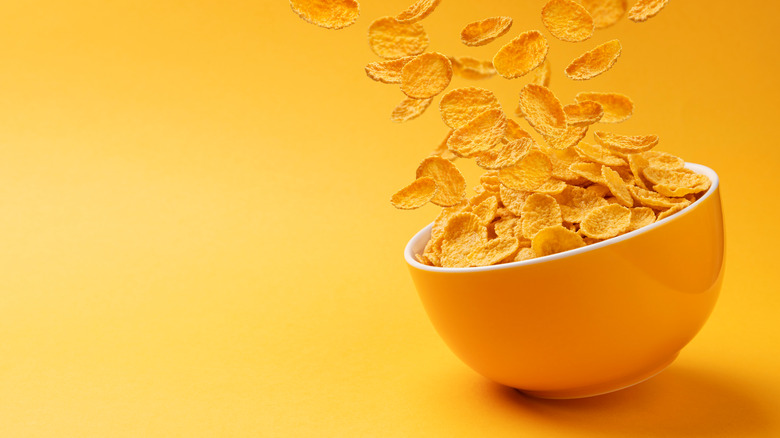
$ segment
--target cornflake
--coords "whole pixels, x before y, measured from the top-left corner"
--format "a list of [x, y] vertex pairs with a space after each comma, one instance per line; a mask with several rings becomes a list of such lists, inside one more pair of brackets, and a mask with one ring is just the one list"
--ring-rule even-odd
[[355, 0], [290, 0], [290, 4], [293, 10], [304, 20], [312, 24], [329, 29], [341, 29], [354, 23], [357, 19], [359, 15], [359, 3]]
[[421, 115], [428, 107], [432, 103], [432, 98], [422, 99], [414, 99], [406, 97], [392, 112], [391, 115], [391, 121], [402, 123], [411, 120]]
[[631, 214], [630, 223], [628, 228], [626, 232], [634, 231], [635, 230], [651, 224], [656, 221], [656, 217], [654, 212], [651, 208], [645, 207], [637, 207], [631, 209]]
[[549, 89], [543, 86], [535, 84], [527, 84], [520, 92], [519, 108], [530, 125], [539, 133], [546, 136], [557, 137], [563, 134], [566, 130], [567, 120], [561, 103]]
[[573, 163], [582, 161], [573, 148], [570, 148], [548, 154], [553, 166], [552, 172], [552, 176], [557, 179], [561, 180], [574, 185], [581, 185], [588, 181], [585, 178], [572, 172], [568, 167]]
[[486, 226], [491, 223], [495, 216], [497, 212], [498, 204], [498, 200], [496, 196], [488, 195], [482, 201], [475, 205], [472, 209], [472, 213], [476, 215], [480, 219], [480, 223]]
[[494, 93], [486, 89], [473, 87], [455, 89], [450, 91], [443, 96], [440, 102], [440, 108], [442, 119], [447, 126], [453, 129], [459, 128], [473, 119], [481, 113], [490, 109], [501, 109], [500, 103]]
[[462, 43], [468, 46], [481, 46], [486, 44], [507, 33], [511, 28], [514, 20], [510, 17], [499, 16], [488, 18], [466, 25], [461, 32], [461, 39]]
[[529, 239], [533, 239], [538, 232], [543, 229], [552, 226], [560, 226], [562, 223], [561, 209], [554, 197], [545, 194], [535, 193], [529, 196], [526, 200], [523, 207], [521, 219], [522, 235]]
[[515, 262], [530, 260], [537, 257], [536, 254], [533, 249], [529, 247], [530, 248], [523, 248], [519, 250], [516, 256], [513, 261], [517, 261]]
[[412, 98], [421, 99], [433, 97], [443, 91], [449, 84], [451, 80], [453, 72], [450, 60], [446, 56], [439, 53], [426, 53], [416, 57], [404, 65], [401, 74], [401, 90], [408, 96]]
[[597, 239], [607, 239], [618, 235], [625, 232], [629, 228], [631, 221], [631, 211], [626, 207], [616, 204], [611, 204], [606, 206], [597, 208], [591, 211], [583, 220], [580, 225], [580, 231], [586, 236]]
[[691, 203], [687, 199], [667, 197], [653, 191], [634, 186], [628, 186], [629, 190], [633, 198], [642, 205], [656, 209], [667, 209], [683, 203]]
[[455, 74], [466, 79], [477, 80], [486, 79], [495, 76], [496, 71], [491, 61], [484, 61], [469, 57], [450, 57], [450, 61], [452, 62], [453, 70]]
[[682, 202], [672, 207], [659, 213], [656, 221], [660, 221], [682, 210], [691, 203], [687, 200], [686, 202]]
[[591, 125], [600, 121], [604, 115], [603, 107], [599, 103], [591, 101], [585, 101], [574, 104], [570, 104], [563, 107], [567, 122], [570, 125], [581, 127]]
[[710, 180], [704, 175], [694, 173], [686, 169], [672, 170], [657, 168], [651, 165], [643, 170], [643, 174], [653, 186], [654, 190], [667, 196], [674, 197], [682, 197], [688, 194], [706, 191], [710, 186]]
[[395, 17], [400, 23], [408, 23], [420, 21], [432, 13], [441, 0], [419, 0]]
[[504, 216], [498, 216], [498, 219], [492, 223], [493, 231], [497, 237], [516, 237], [516, 229], [518, 222], [518, 218], [514, 217]]
[[559, 225], [555, 225], [540, 230], [534, 237], [532, 241], [532, 248], [536, 256], [540, 257], [558, 253], [585, 246], [585, 243], [580, 235]]
[[533, 30], [522, 33], [500, 49], [493, 58], [493, 64], [498, 74], [507, 79], [514, 79], [525, 75], [542, 64], [547, 54], [549, 46], [546, 40], [539, 31]]
[[564, 181], [555, 179], [554, 178], [550, 178], [535, 189], [535, 193], [539, 193], [551, 195], [555, 195], [559, 194], [566, 189], [567, 185]]
[[588, 39], [594, 34], [594, 20], [585, 8], [572, 0], [551, 0], [542, 8], [542, 20], [544, 24], [553, 36], [563, 41], [572, 42], [580, 42]]
[[468, 261], [470, 266], [487, 266], [496, 264], [516, 253], [519, 247], [519, 242], [517, 238], [511, 237], [493, 239], [489, 241], [482, 247], [471, 253]]
[[500, 170], [498, 176], [501, 183], [509, 188], [517, 190], [530, 191], [535, 190], [550, 178], [552, 171], [552, 163], [547, 155], [537, 150], [532, 150], [515, 166], [504, 168]]
[[374, 62], [369, 64], [365, 67], [365, 71], [368, 77], [376, 81], [388, 84], [401, 84], [401, 69], [415, 57], [410, 56], [386, 61]]
[[522, 214], [522, 209], [526, 200], [530, 193], [525, 191], [513, 189], [501, 184], [499, 188], [499, 197], [502, 204], [513, 214], [519, 218]]
[[452, 162], [441, 157], [436, 156], [432, 156], [423, 160], [418, 167], [416, 174], [417, 178], [429, 177], [434, 180], [437, 188], [436, 194], [432, 197], [431, 202], [442, 207], [449, 207], [457, 204], [464, 200], [466, 193], [466, 182], [464, 177]]
[[570, 165], [569, 170], [578, 175], [594, 183], [604, 185], [606, 184], [602, 175], [601, 169], [603, 166], [598, 163], [578, 162]]
[[511, 119], [507, 119], [507, 123], [505, 135], [506, 140], [516, 140], [526, 138], [533, 141], [531, 135], [526, 131], [515, 121]]
[[619, 40], [612, 40], [598, 46], [590, 51], [585, 53], [571, 62], [565, 69], [565, 73], [569, 78], [577, 80], [586, 80], [597, 76], [605, 72], [611, 68], [617, 60], [621, 53], [622, 48]]
[[491, 170], [509, 167], [514, 165], [528, 153], [533, 146], [533, 142], [529, 139], [519, 139], [517, 140], [503, 141], [497, 146], [491, 149], [476, 155], [475, 160], [476, 164], [482, 168]]
[[644, 168], [649, 167], [649, 161], [645, 158], [643, 154], [639, 153], [632, 154], [628, 154], [627, 159], [632, 173], [634, 177], [634, 181], [636, 185], [646, 190], [651, 184], [645, 180], [643, 173]]
[[407, 186], [395, 193], [391, 198], [391, 204], [399, 209], [416, 209], [428, 203], [434, 196], [436, 192], [436, 184], [433, 178], [427, 177], [417, 179]]
[[442, 237], [441, 250], [441, 265], [444, 267], [467, 267], [471, 265], [470, 255], [474, 252], [479, 251], [488, 241], [487, 228], [481, 224], [479, 218], [471, 212], [461, 212], [450, 217], [445, 226]]
[[476, 117], [454, 131], [447, 142], [448, 149], [461, 157], [472, 157], [480, 153], [488, 150], [496, 146], [504, 136], [506, 128], [506, 117], [501, 109], [491, 109], [481, 113]]
[[604, 114], [600, 121], [602, 123], [618, 123], [626, 120], [630, 118], [633, 112], [633, 103], [630, 98], [622, 94], [616, 93], [590, 92], [581, 92], [576, 95], [575, 101], [579, 103], [589, 101], [598, 103], [604, 109]]
[[628, 17], [631, 21], [638, 22], [643, 22], [655, 16], [665, 7], [669, 0], [638, 0], [628, 12]]
[[480, 183], [483, 189], [490, 194], [499, 192], [501, 183], [499, 177], [499, 171], [486, 171], [480, 178]]
[[618, 172], [607, 166], [602, 166], [602, 176], [604, 179], [606, 185], [614, 196], [618, 203], [626, 207], [633, 207], [633, 199], [625, 183]]
[[369, 45], [373, 52], [379, 56], [386, 59], [392, 59], [421, 54], [425, 51], [429, 43], [429, 38], [423, 27], [416, 23], [402, 23], [398, 21], [393, 17], [383, 17], [376, 20], [369, 26], [368, 33]]
[[665, 152], [652, 150], [642, 153], [643, 157], [647, 160], [649, 166], [656, 168], [670, 170], [676, 170], [684, 168], [685, 162], [680, 158]]
[[557, 137], [545, 136], [546, 143], [552, 150], [559, 151], [569, 150], [575, 147], [585, 136], [588, 130], [588, 126], [584, 126], [568, 125], [563, 134]]
[[601, 164], [606, 166], [619, 167], [626, 166], [627, 164], [625, 160], [613, 154], [608, 150], [600, 145], [582, 142], [573, 148], [584, 160]]
[[579, 223], [594, 209], [608, 205], [602, 194], [596, 193], [595, 191], [581, 188], [581, 187], [568, 185], [563, 192], [555, 197], [561, 207], [562, 217], [563, 220], [570, 223]]
[[594, 137], [599, 144], [612, 151], [623, 154], [629, 154], [643, 152], [647, 151], [653, 148], [659, 141], [658, 137], [654, 135], [640, 136], [628, 136], [596, 131]]
[[626, 13], [627, 7], [627, 0], [577, 0], [590, 14], [594, 18], [595, 29], [602, 29], [610, 26], [618, 22], [621, 17]]

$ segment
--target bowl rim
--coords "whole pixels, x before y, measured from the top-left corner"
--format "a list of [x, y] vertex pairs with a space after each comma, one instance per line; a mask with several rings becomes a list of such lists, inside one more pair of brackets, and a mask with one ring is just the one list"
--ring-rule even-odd
[[541, 263], [546, 263], [592, 251], [621, 242], [651, 231], [688, 214], [695, 209], [705, 200], [711, 196], [719, 187], [719, 177], [715, 171], [704, 165], [693, 163], [686, 163], [685, 168], [707, 176], [711, 181], [711, 186], [702, 197], [679, 212], [661, 220], [628, 233], [576, 249], [523, 261], [506, 263], [495, 265], [476, 267], [467, 267], [457, 268], [429, 266], [418, 262], [414, 256], [414, 247], [418, 246], [418, 242], [423, 239], [427, 241], [430, 237], [430, 231], [433, 225], [433, 221], [414, 235], [405, 246], [404, 255], [406, 263], [412, 267], [422, 270], [434, 272], [459, 273], [471, 273], [509, 269]]

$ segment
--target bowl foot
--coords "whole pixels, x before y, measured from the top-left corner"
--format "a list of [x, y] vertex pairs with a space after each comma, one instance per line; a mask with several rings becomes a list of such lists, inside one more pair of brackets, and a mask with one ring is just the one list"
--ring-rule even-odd
[[590, 397], [605, 394], [623, 389], [638, 384], [651, 378], [663, 371], [666, 368], [676, 359], [679, 353], [675, 353], [672, 357], [660, 363], [641, 372], [619, 380], [609, 382], [580, 388], [545, 391], [538, 391], [515, 388], [519, 392], [533, 397], [549, 399], [570, 399]]

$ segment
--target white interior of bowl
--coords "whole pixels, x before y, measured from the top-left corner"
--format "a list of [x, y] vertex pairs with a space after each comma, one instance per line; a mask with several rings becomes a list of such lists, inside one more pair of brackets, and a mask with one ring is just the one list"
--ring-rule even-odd
[[652, 230], [689, 213], [714, 192], [719, 187], [719, 178], [715, 171], [703, 165], [687, 162], [685, 167], [697, 173], [706, 175], [712, 182], [711, 186], [703, 196], [686, 208], [662, 220], [622, 235], [580, 248], [529, 260], [481, 267], [453, 268], [434, 267], [422, 264], [415, 259], [414, 255], [421, 252], [430, 237], [430, 232], [433, 222], [417, 233], [407, 244], [404, 253], [406, 262], [412, 266], [420, 269], [433, 271], [462, 272], [469, 272], [484, 271], [513, 268], [518, 266], [549, 262], [594, 250], [623, 241]]

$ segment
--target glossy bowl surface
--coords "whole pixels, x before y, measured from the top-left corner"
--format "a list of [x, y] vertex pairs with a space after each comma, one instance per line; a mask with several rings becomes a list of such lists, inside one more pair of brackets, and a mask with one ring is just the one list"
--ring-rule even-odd
[[638, 383], [660, 372], [674, 360], [679, 352], [700, 330], [715, 305], [721, 285], [724, 265], [724, 234], [718, 175], [706, 166], [687, 164], [689, 168], [712, 179], [712, 187], [691, 206], [661, 221], [624, 235], [579, 249], [526, 261], [478, 268], [442, 268], [426, 266], [416, 261], [413, 254], [421, 252], [430, 236], [431, 224], [415, 235], [405, 248], [405, 259], [425, 310], [438, 333], [453, 352], [466, 364], [489, 379], [533, 395], [548, 398], [571, 398], [591, 396], [613, 391]]

